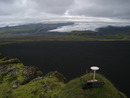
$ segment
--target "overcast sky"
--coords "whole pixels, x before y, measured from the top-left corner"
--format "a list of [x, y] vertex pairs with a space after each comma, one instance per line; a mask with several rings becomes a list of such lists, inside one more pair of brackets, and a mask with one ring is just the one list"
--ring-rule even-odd
[[63, 20], [61, 21], [70, 20], [75, 20], [81, 21], [79, 20], [86, 21], [128, 21], [130, 20], [130, 0], [0, 0], [0, 22], [3, 23], [7, 23], [16, 22], [20, 23], [31, 22], [42, 22], [46, 20]]

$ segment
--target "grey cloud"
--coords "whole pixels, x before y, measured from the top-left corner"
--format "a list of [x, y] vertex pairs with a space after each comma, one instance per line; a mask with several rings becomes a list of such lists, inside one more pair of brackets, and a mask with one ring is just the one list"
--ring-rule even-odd
[[17, 0], [0, 0], [0, 3], [12, 3], [16, 1]]
[[125, 19], [130, 19], [130, 0], [0, 0], [0, 21], [15, 21], [13, 20], [21, 21], [36, 20], [34, 21], [41, 20], [45, 20], [46, 18], [50, 18], [54, 19], [59, 17], [59, 19], [66, 13], [64, 12], [68, 12], [67, 14], [71, 16], [78, 16], [83, 15], [83, 16], [102, 17], [112, 18]]
[[74, 0], [1, 0], [0, 3], [0, 13], [1, 11], [0, 15], [16, 14], [20, 14], [19, 13], [23, 14], [27, 13], [25, 14], [29, 13], [27, 14], [33, 13], [29, 11], [33, 11], [35, 16], [37, 11], [37, 14], [45, 13], [56, 14], [60, 15], [65, 13], [66, 10], [69, 9], [69, 5], [70, 6], [73, 4]]
[[130, 6], [130, 0], [90, 0], [92, 1], [88, 0], [75, 0], [75, 5], [74, 3], [70, 10], [70, 14], [75, 15], [83, 15], [97, 17], [105, 17], [112, 18], [110, 17], [115, 18], [126, 18], [124, 17], [130, 18], [130, 9], [129, 4]]
[[63, 14], [68, 8], [69, 10], [69, 7], [73, 4], [74, 0], [36, 0], [38, 1], [34, 0], [37, 5], [37, 7], [36, 8], [41, 11], [44, 11], [50, 13], [59, 14]]
[[[0, 16], [6, 15], [4, 16], [15, 14], [19, 12], [20, 12], [20, 6], [16, 5], [19, 3], [16, 3], [16, 0], [0, 0]], [[22, 10], [21, 9], [21, 11], [22, 11]]]
[[0, 16], [5, 16], [3, 15], [7, 16], [11, 17], [9, 16], [14, 16], [15, 17], [19, 15], [19, 17], [24, 17], [22, 16], [30, 14], [32, 10], [33, 10], [35, 6], [33, 4], [31, 0], [8, 0], [4, 1], [5, 0], [1, 1], [0, 2]]

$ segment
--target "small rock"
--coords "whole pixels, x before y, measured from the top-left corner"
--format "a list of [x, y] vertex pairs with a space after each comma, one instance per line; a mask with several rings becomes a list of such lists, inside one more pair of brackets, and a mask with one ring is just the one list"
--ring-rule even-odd
[[17, 84], [13, 84], [13, 88], [17, 88], [19, 86]]
[[42, 80], [44, 78], [42, 77], [38, 77], [32, 80], [33, 81]]
[[11, 87], [15, 88], [19, 87], [20, 83], [17, 79], [16, 81], [13, 82], [13, 86]]

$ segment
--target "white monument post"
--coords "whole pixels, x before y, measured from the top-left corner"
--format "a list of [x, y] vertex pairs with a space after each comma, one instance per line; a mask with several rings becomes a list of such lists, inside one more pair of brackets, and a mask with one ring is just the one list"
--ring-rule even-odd
[[95, 80], [95, 76], [96, 70], [99, 70], [99, 67], [95, 66], [92, 66], [91, 69], [92, 70], [94, 71], [93, 80], [94, 81]]

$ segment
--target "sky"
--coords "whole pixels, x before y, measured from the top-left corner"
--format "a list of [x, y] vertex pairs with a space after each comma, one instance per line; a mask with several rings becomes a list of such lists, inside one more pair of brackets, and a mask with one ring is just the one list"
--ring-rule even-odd
[[31, 23], [35, 22], [54, 21], [96, 21], [115, 22], [125, 22], [129, 22], [130, 18], [130, 0], [0, 0], [0, 22], [1, 24], [8, 23]]

